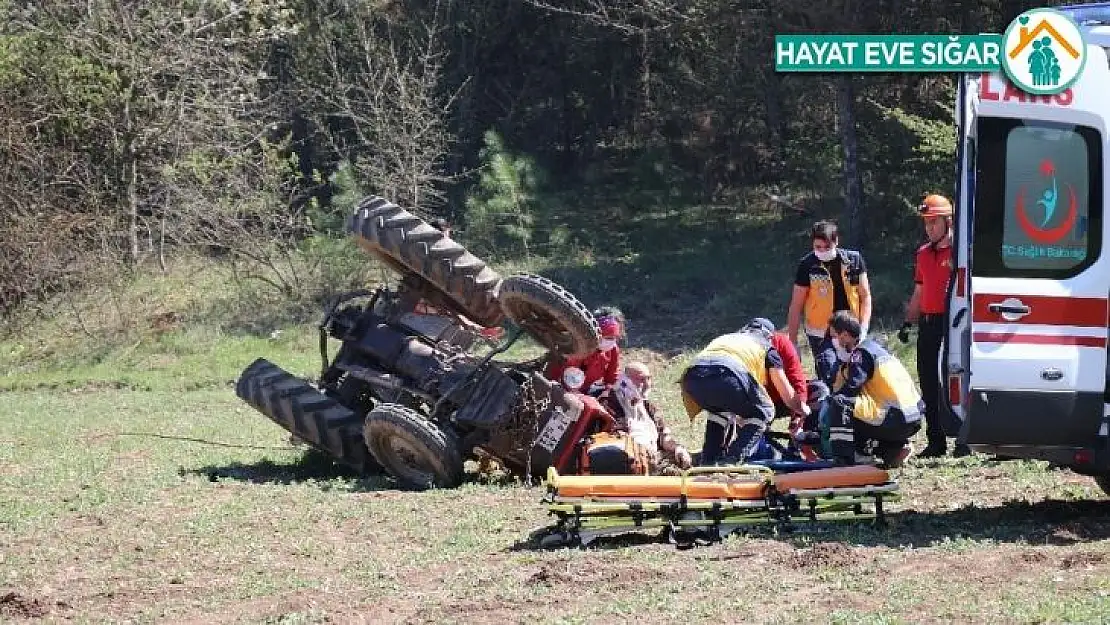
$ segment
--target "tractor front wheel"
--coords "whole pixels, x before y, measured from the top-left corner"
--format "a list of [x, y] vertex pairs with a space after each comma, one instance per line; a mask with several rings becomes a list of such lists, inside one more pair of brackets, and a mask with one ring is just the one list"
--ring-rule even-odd
[[453, 488], [460, 485], [463, 478], [464, 466], [458, 438], [453, 432], [440, 427], [415, 410], [398, 404], [384, 403], [377, 406], [366, 415], [363, 432], [366, 445], [375, 459], [396, 479], [405, 487], [420, 490], [432, 488]]

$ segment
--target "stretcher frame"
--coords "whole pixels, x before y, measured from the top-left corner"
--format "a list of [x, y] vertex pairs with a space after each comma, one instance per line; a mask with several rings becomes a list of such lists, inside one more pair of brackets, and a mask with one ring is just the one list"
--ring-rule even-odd
[[[587, 546], [599, 538], [655, 529], [669, 542], [681, 546], [719, 542], [731, 534], [755, 526], [769, 526], [777, 532], [794, 531], [796, 521], [851, 521], [868, 520], [880, 525], [886, 523], [884, 503], [900, 500], [897, 481], [891, 480], [875, 485], [781, 490], [775, 487], [775, 472], [767, 466], [749, 465], [697, 467], [682, 472], [678, 497], [620, 497], [598, 496], [566, 497], [558, 495], [559, 473], [553, 468], [549, 469], [545, 483], [546, 492], [542, 500], [555, 523], [532, 531], [531, 540], [542, 547]], [[758, 499], [720, 498], [694, 498], [687, 495], [692, 477], [718, 474], [730, 478], [735, 476], [763, 484], [763, 497]]]

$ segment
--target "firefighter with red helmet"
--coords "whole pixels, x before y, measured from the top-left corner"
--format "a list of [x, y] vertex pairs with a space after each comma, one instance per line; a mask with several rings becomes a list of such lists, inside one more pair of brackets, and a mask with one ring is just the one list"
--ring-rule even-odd
[[[947, 442], [944, 421], [948, 407], [942, 396], [940, 352], [946, 333], [946, 307], [953, 260], [952, 227], [953, 206], [946, 196], [929, 193], [918, 207], [918, 214], [922, 219], [928, 242], [919, 247], [916, 253], [913, 292], [907, 307], [905, 320], [898, 334], [899, 341], [905, 343], [909, 342], [909, 331], [916, 323], [918, 327], [917, 340], [917, 369], [925, 410], [927, 446], [918, 456], [924, 458], [944, 456], [947, 452]], [[966, 445], [956, 445], [953, 456], [960, 457], [971, 452]]]

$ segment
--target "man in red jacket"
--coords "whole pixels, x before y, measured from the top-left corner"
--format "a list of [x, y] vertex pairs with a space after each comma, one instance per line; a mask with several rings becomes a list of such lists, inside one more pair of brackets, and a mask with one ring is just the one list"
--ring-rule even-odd
[[[772, 334], [771, 342], [774, 349], [778, 351], [783, 362], [783, 368], [790, 385], [803, 404], [808, 403], [808, 380], [799, 353], [787, 333], [776, 331]], [[794, 436], [805, 428], [805, 416], [786, 406], [774, 385], [769, 385], [768, 390], [775, 407], [775, 418], [786, 417], [790, 419], [788, 430]], [[803, 457], [807, 459], [816, 459], [810, 451], [803, 449]], [[771, 325], [768, 320], [766, 324]]]
[[[807, 402], [807, 377], [799, 354], [787, 334], [776, 330], [772, 335], [771, 344], [779, 352], [783, 362], [783, 368], [790, 385], [803, 404]], [[769, 385], [768, 390], [776, 409], [776, 417], [794, 415], [793, 411], [785, 405], [774, 385]], [[761, 319], [757, 321], [765, 321], [770, 326], [769, 320]]]

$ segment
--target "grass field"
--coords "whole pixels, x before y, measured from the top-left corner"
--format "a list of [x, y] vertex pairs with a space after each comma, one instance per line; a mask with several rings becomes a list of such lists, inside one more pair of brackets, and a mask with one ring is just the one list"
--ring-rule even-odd
[[[261, 355], [299, 375], [313, 376], [319, 365], [314, 328], [303, 324], [250, 333], [204, 321], [205, 308], [185, 289], [204, 290], [205, 276], [189, 270], [187, 281], [172, 277], [131, 286], [117, 306], [141, 321], [170, 309], [184, 311], [185, 323], [165, 331], [133, 330], [105, 343], [76, 330], [64, 314], [1, 342], [0, 397], [0, 621], [307, 623], [340, 622], [845, 622], [1093, 623], [1110, 621], [1110, 503], [1088, 478], [1033, 462], [996, 462], [980, 457], [913, 462], [896, 473], [904, 492], [886, 528], [847, 524], [812, 527], [784, 536], [758, 529], [715, 546], [680, 551], [648, 534], [603, 542], [587, 550], [536, 551], [522, 544], [531, 529], [548, 522], [538, 487], [501, 483], [475, 475], [458, 491], [398, 492], [384, 479], [362, 479], [287, 444], [288, 434], [235, 398], [231, 383], [251, 360]], [[683, 260], [663, 271], [649, 258], [540, 266], [595, 306], [603, 297], [624, 306], [634, 324], [628, 357], [645, 359], [656, 369], [658, 399], [685, 442], [698, 447], [701, 426], [680, 418], [676, 378], [699, 341], [766, 307], [784, 308], [782, 282], [797, 255], [779, 248], [792, 262], [745, 258], [711, 265], [715, 240], [706, 235], [699, 260]], [[879, 262], [875, 273], [892, 275], [879, 300], [895, 306], [904, 267]], [[730, 276], [754, 284], [707, 298], [712, 281]], [[90, 314], [82, 319], [89, 330], [112, 325]], [[754, 272], [739, 271], [740, 262], [759, 262]], [[767, 236], [755, 226], [745, 236]]]

